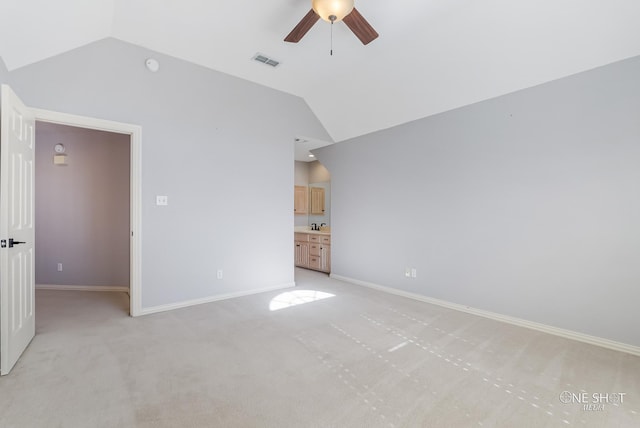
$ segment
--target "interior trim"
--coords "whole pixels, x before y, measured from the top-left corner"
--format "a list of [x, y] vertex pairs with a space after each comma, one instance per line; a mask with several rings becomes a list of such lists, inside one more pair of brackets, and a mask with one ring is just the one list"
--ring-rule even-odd
[[181, 302], [155, 306], [142, 309], [141, 315], [145, 315], [162, 312], [213, 302], [230, 299], [273, 291], [295, 287], [295, 282], [292, 282], [264, 288], [224, 294], [196, 299]]
[[39, 290], [71, 291], [91, 291], [114, 292], [129, 292], [129, 287], [123, 286], [117, 286], [113, 285], [109, 286], [76, 285], [43, 284], [36, 284], [35, 288]]
[[142, 226], [141, 213], [142, 183], [141, 168], [142, 162], [141, 158], [142, 126], [82, 116], [47, 110], [32, 108], [36, 121], [38, 121], [123, 134], [130, 136], [130, 236], [130, 315], [134, 317], [142, 314], [142, 280], [141, 265], [142, 255], [141, 232]]
[[640, 356], [640, 347], [635, 346], [573, 331], [500, 314], [429, 297], [369, 282], [338, 275], [331, 273], [330, 277], [334, 279], [404, 297], [475, 315], [546, 333], [561, 337], [586, 343], [617, 351], [628, 353], [633, 355]]

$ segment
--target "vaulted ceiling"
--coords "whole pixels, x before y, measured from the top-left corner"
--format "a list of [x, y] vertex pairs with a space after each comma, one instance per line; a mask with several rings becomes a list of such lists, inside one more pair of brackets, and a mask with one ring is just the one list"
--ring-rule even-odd
[[[364, 47], [342, 22], [335, 24], [333, 30], [333, 56], [329, 56], [330, 42], [330, 24], [319, 20], [298, 45], [286, 43], [282, 40], [310, 9], [310, 0], [162, 0], [0, 0], [0, 53], [9, 71], [106, 37], [113, 37], [293, 94], [303, 97], [336, 142], [535, 85], [640, 54], [640, 1], [631, 0], [356, 0], [356, 6], [381, 36]], [[251, 60], [259, 52], [282, 62], [280, 66], [272, 68]]]

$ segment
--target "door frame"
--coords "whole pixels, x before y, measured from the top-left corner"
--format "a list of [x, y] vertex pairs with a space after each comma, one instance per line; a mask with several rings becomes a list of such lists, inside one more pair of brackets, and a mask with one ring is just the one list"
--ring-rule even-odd
[[130, 274], [129, 292], [130, 300], [130, 316], [134, 317], [142, 315], [141, 252], [141, 153], [142, 131], [141, 126], [118, 122], [34, 108], [32, 108], [36, 121], [122, 134], [130, 135]]

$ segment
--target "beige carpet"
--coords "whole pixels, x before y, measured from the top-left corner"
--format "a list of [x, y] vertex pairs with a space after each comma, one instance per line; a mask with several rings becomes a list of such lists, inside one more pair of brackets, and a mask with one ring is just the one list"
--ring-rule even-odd
[[[11, 374], [0, 379], [0, 427], [468, 427], [640, 427], [640, 358], [331, 280], [321, 273], [297, 270], [297, 289], [310, 289], [333, 293], [335, 297], [271, 312], [268, 304], [278, 291], [132, 319], [127, 316], [128, 296], [116, 293], [37, 290], [37, 335]], [[601, 409], [593, 394], [608, 400]]]

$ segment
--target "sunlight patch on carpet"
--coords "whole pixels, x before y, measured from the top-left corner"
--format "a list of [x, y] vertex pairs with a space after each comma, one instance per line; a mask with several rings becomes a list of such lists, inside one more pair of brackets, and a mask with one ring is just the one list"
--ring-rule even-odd
[[285, 292], [273, 298], [270, 303], [270, 310], [274, 311], [298, 305], [309, 303], [328, 298], [335, 297], [334, 294], [313, 290], [294, 290], [296, 291]]

